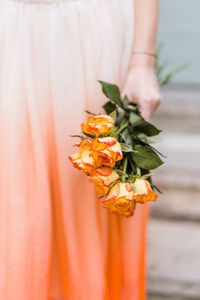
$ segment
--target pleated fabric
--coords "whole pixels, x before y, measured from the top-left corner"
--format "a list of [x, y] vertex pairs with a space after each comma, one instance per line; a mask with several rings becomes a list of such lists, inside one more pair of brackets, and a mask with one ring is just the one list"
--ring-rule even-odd
[[73, 168], [67, 157], [73, 152], [72, 145], [78, 141], [69, 136], [80, 132], [80, 123], [86, 119], [85, 109], [90, 110], [96, 113], [101, 112], [106, 99], [102, 95], [100, 86], [97, 80], [102, 80], [117, 84], [122, 87], [128, 68], [131, 53], [133, 33], [133, 0], [91, 0], [39, 1], [0, 0], [0, 189], [0, 300], [45, 300], [49, 299], [80, 300], [145, 300], [145, 238], [148, 209], [145, 205], [138, 206], [134, 218], [126, 219], [110, 215], [101, 205], [101, 201], [96, 198], [94, 187], [83, 173]]

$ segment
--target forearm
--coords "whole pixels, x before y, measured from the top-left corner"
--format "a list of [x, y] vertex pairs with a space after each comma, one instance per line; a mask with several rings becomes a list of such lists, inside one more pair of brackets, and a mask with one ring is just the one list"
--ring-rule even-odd
[[152, 67], [154, 66], [155, 58], [152, 56], [145, 54], [135, 54], [134, 56], [134, 51], [146, 51], [154, 53], [155, 52], [158, 17], [159, 4], [159, 0], [134, 0], [134, 34], [133, 53], [131, 61], [132, 66], [143, 66]]

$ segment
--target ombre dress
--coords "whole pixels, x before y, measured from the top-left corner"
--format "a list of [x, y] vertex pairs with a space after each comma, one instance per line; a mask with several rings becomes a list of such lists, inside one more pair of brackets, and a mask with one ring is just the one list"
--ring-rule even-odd
[[133, 26], [133, 0], [16, 0], [0, 0], [0, 183], [0, 300], [145, 300], [145, 237], [148, 206], [137, 206], [135, 217], [127, 219], [111, 215], [103, 208], [95, 193], [94, 186], [83, 173], [75, 169], [67, 158], [72, 152], [72, 146], [76, 141], [69, 136], [80, 131], [80, 123], [85, 120], [85, 109], [98, 113], [102, 111], [101, 107], [106, 100], [102, 95], [98, 79], [123, 86], [126, 75], [132, 50]]

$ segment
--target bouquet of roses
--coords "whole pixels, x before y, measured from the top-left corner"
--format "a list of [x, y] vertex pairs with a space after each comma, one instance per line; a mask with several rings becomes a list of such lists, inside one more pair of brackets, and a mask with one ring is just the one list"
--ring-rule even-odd
[[151, 177], [154, 174], [149, 171], [158, 167], [163, 163], [159, 156], [159, 153], [151, 144], [159, 140], [158, 136], [161, 131], [152, 124], [144, 120], [138, 108], [137, 104], [131, 103], [126, 95], [122, 100], [118, 86], [101, 81], [99, 81], [102, 87], [103, 92], [109, 100], [104, 106], [105, 114], [95, 114], [88, 112], [90, 114], [86, 124], [81, 124], [82, 135], [73, 135], [73, 137], [78, 137], [82, 140], [79, 144], [73, 145], [80, 147], [79, 151], [69, 156], [69, 158], [77, 169], [82, 170], [89, 178], [89, 180], [95, 184], [97, 192], [101, 194], [100, 198], [105, 208], [110, 212], [127, 217], [133, 216], [136, 205], [156, 200], [157, 195], [154, 190], [159, 190], [156, 186], [152, 184]]

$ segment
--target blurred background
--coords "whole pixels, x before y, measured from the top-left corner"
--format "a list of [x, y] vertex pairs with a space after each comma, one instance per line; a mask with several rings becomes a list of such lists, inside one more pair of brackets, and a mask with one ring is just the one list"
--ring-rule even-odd
[[158, 38], [158, 44], [163, 41], [164, 45], [161, 55], [162, 62], [169, 60], [166, 71], [170, 71], [189, 61], [190, 63], [188, 67], [174, 76], [170, 83], [161, 89], [165, 101], [155, 115], [153, 122], [162, 130], [162, 142], [155, 146], [166, 156], [164, 165], [158, 169], [159, 176], [153, 180], [163, 192], [156, 203], [151, 205], [151, 214], [148, 235], [148, 300], [174, 299], [178, 300], [187, 299], [200, 299], [200, 0], [160, 0], [160, 16]]

